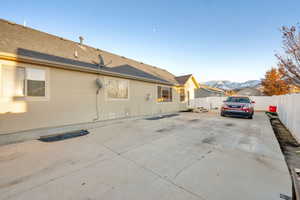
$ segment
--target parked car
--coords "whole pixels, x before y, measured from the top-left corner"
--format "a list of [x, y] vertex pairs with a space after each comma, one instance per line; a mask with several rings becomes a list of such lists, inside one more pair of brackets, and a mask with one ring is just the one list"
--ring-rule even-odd
[[242, 116], [252, 119], [254, 114], [254, 103], [256, 103], [249, 98], [250, 97], [244, 96], [230, 96], [224, 102], [224, 103], [221, 108], [221, 116]]

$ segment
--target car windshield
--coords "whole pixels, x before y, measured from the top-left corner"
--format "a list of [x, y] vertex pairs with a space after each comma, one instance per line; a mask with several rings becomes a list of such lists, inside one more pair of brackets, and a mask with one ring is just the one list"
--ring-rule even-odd
[[245, 103], [250, 103], [250, 99], [246, 97], [228, 97], [226, 101], [226, 102], [230, 102]]

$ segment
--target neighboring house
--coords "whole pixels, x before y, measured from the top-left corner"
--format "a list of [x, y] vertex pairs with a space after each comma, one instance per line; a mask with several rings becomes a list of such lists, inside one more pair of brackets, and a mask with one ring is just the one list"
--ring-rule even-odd
[[200, 86], [195, 78], [192, 74], [181, 76], [180, 76], [175, 77], [175, 78], [179, 85], [177, 87], [177, 91], [179, 92], [180, 96], [180, 102], [185, 103], [187, 102], [188, 106], [191, 100], [195, 98], [195, 90], [199, 88]]
[[220, 89], [211, 87], [204, 85], [200, 85], [200, 88], [195, 90], [195, 98], [210, 97], [219, 97], [226, 96], [224, 91]]
[[290, 85], [290, 91], [288, 92], [293, 93], [300, 93], [300, 87], [294, 86], [296, 85]]
[[[0, 19], [0, 128], [0, 135], [34, 129], [57, 127], [132, 116], [139, 116], [178, 111], [186, 107], [181, 102], [177, 88], [182, 86], [178, 84], [177, 77], [165, 70], [85, 45], [81, 37], [81, 42], [75, 42]], [[187, 91], [190, 92], [190, 98], [194, 97], [193, 90], [197, 85], [190, 86], [188, 81]]]
[[240, 95], [251, 96], [263, 96], [263, 94], [259, 89], [255, 88], [244, 88], [242, 89], [236, 90], [236, 95]]

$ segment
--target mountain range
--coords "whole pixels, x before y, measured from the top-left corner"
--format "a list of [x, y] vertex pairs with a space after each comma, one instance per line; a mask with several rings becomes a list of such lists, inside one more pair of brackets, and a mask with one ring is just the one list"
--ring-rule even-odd
[[250, 80], [243, 82], [233, 82], [225, 80], [213, 80], [215, 81], [210, 81], [203, 83], [208, 86], [217, 88], [225, 90], [233, 90], [245, 88], [256, 88], [260, 86], [261, 85], [261, 81], [259, 80]]

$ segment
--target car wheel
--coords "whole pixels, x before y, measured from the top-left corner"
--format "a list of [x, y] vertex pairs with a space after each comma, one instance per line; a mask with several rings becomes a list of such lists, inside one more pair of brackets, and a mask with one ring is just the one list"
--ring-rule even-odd
[[252, 114], [250, 115], [249, 115], [248, 119], [253, 119], [253, 114]]
[[224, 117], [225, 117], [224, 113], [222, 112], [221, 111], [221, 116]]

